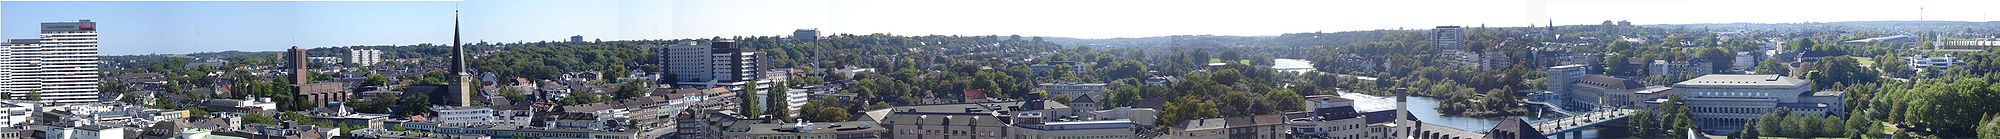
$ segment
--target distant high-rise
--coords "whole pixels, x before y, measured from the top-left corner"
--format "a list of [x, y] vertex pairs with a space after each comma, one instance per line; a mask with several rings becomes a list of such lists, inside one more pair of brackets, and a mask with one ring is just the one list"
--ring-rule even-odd
[[795, 30], [792, 35], [792, 39], [796, 41], [804, 42], [808, 42], [815, 41], [819, 35], [819, 31], [815, 28], [810, 28], [806, 29], [801, 29]]
[[381, 61], [380, 56], [382, 55], [382, 51], [378, 50], [366, 49], [350, 49], [348, 59], [350, 63], [359, 66], [371, 66]]
[[583, 37], [579, 35], [575, 35], [577, 36], [572, 36], [569, 38], [571, 43], [583, 43]]
[[1474, 68], [1485, 68], [1481, 65], [1486, 63], [1481, 60], [1480, 53], [1475, 51], [1467, 50], [1465, 46], [1464, 28], [1459, 26], [1438, 26], [1431, 30], [1429, 35], [1432, 40], [1432, 45], [1434, 49], [1441, 49], [1450, 59], [1445, 60], [1457, 65], [1462, 65]]
[[1464, 28], [1457, 26], [1438, 26], [1431, 30], [1431, 36], [1434, 48], [1447, 49], [1460, 49], [1464, 48], [1463, 37]]
[[0, 62], [0, 92], [6, 92], [8, 99], [28, 99], [31, 94], [38, 94], [41, 102], [65, 104], [98, 102], [100, 97], [98, 86], [100, 82], [99, 67], [97, 26], [91, 20], [81, 20], [74, 22], [46, 22], [41, 24], [40, 39], [14, 39], [6, 44]]

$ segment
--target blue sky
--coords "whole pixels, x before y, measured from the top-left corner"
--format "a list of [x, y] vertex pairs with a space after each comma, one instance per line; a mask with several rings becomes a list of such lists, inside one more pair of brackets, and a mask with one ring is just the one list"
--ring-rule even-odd
[[1551, 20], [1560, 25], [1594, 24], [1604, 20], [1628, 20], [1640, 24], [1723, 23], [1785, 23], [1851, 21], [1912, 20], [1991, 21], [2000, 1], [1986, 0], [1362, 0], [1249, 0], [1233, 1], [1155, 0], [1015, 0], [1003, 1], [863, 0], [469, 0], [465, 1], [367, 2], [130, 2], [64, 2], [14, 1], [0, 2], [0, 38], [34, 38], [36, 23], [88, 19], [99, 22], [103, 53], [109, 55], [190, 53], [234, 50], [249, 51], [279, 51], [295, 43], [302, 47], [321, 47], [367, 45], [401, 45], [449, 42], [452, 9], [463, 10], [465, 40], [471, 42], [558, 41], [577, 34], [589, 39], [619, 40], [701, 38], [720, 36], [784, 35], [797, 28], [820, 28], [824, 33], [889, 33], [901, 35], [1019, 35], [1091, 38], [1143, 37], [1173, 35], [1273, 35], [1298, 32], [1425, 28], [1438, 25], [1491, 26], [1542, 26]]

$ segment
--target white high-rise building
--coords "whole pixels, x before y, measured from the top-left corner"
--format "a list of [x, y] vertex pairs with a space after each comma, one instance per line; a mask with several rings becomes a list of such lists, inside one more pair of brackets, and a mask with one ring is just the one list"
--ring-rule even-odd
[[39, 94], [40, 102], [63, 103], [87, 103], [100, 101], [99, 82], [98, 36], [95, 23], [88, 20], [82, 20], [75, 22], [52, 22], [42, 23], [40, 38], [36, 40], [16, 39], [9, 42], [5, 47], [4, 60], [0, 60], [0, 83], [0, 92], [4, 92], [10, 99], [23, 100], [28, 99], [31, 94]]
[[730, 88], [728, 90], [743, 91], [743, 85], [758, 85], [756, 91], [760, 92], [771, 87], [768, 81], [762, 80], [759, 75], [762, 71], [758, 69], [756, 56], [759, 52], [749, 51], [737, 47], [732, 40], [719, 40], [707, 45], [700, 45], [694, 42], [670, 45], [665, 47], [666, 57], [663, 62], [665, 66], [663, 70], [672, 75], [672, 80], [677, 86], [696, 87], [705, 87], [709, 86]]
[[381, 61], [380, 57], [383, 53], [379, 50], [365, 49], [350, 49], [348, 59], [350, 63], [360, 66], [371, 66]]

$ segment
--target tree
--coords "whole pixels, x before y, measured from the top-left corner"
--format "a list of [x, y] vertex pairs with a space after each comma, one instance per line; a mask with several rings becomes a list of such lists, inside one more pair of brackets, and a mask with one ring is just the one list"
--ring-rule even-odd
[[1754, 138], [1761, 137], [1758, 130], [1757, 129], [1756, 123], [1745, 123], [1743, 130], [1738, 132], [1738, 134], [1737, 138]]
[[1651, 109], [1640, 109], [1639, 111], [1627, 119], [1630, 123], [1632, 134], [1637, 137], [1653, 137], [1658, 134], [1660, 129], [1656, 129], [1660, 126], [1657, 126], [1655, 115]]
[[1712, 67], [1711, 71], [1721, 71], [1731, 69], [1732, 64], [1728, 64], [1734, 61], [1735, 54], [1727, 51], [1723, 48], [1717, 47], [1712, 48], [1708, 48], [1696, 51], [1695, 56], [1703, 59], [1708, 61]]
[[523, 102], [528, 101], [527, 98], [522, 90], [518, 88], [508, 87], [500, 87], [499, 92], [500, 96], [510, 101]]
[[763, 112], [760, 108], [758, 104], [759, 100], [755, 90], [756, 90], [755, 85], [745, 85], [743, 91], [738, 91], [739, 93], [735, 95], [738, 99], [738, 112], [746, 117], [761, 117]]
[[277, 120], [269, 116], [260, 114], [251, 113], [249, 114], [244, 114], [242, 118], [242, 123], [259, 123], [264, 124], [275, 125], [279, 123]]
[[1994, 115], [1992, 116], [1986, 116], [1988, 117], [1992, 117], [1985, 120], [1979, 125], [1978, 134], [1978, 138], [1987, 139], [2000, 139], [2000, 115]]
[[392, 111], [399, 117], [421, 114], [426, 113], [430, 113], [430, 109], [428, 107], [430, 105], [427, 94], [421, 93], [405, 93], [410, 97], [403, 97], [396, 105], [396, 109], [389, 109]]
[[1234, 69], [1222, 69], [1224, 70], [1217, 71], [1213, 73], [1211, 78], [1217, 83], [1225, 85], [1234, 85], [1241, 81], [1245, 78], [1241, 72]]
[[1306, 109], [1305, 103], [1303, 99], [1304, 98], [1294, 91], [1288, 90], [1277, 90], [1263, 95], [1264, 102], [1269, 103], [1279, 112], [1302, 111]]
[[377, 74], [372, 74], [368, 76], [367, 76], [361, 84], [363, 86], [379, 86], [386, 85], [387, 83], [387, 78], [381, 75]]
[[1820, 132], [1819, 136], [1824, 137], [1840, 137], [1846, 134], [1847, 131], [1843, 129], [1846, 128], [1845, 124], [1842, 120], [1837, 117], [1831, 116], [1827, 116], [1820, 119], [1819, 124]]
[[1873, 83], [1878, 77], [1874, 71], [1859, 67], [1859, 63], [1854, 59], [1846, 57], [1833, 57], [1829, 58], [1824, 58], [1816, 62], [1808, 70], [1809, 72], [1804, 76], [1813, 82], [1813, 88], [1818, 89], [1824, 89], [1833, 87], [1837, 84], [1848, 84]]
[[198, 108], [191, 108], [193, 109], [189, 109], [189, 114], [193, 116], [205, 116], [209, 115], [209, 112], [205, 110]]
[[34, 101], [38, 101], [42, 100], [41, 97], [41, 95], [39, 91], [29, 91], [28, 93], [27, 91], [26, 99], [29, 100]]
[[1630, 76], [1637, 75], [1639, 68], [1632, 65], [1628, 63], [1630, 56], [1613, 53], [1606, 57], [1603, 62], [1606, 68], [1606, 73], [1611, 75], [1626, 76]]
[[779, 82], [773, 84], [771, 89], [766, 93], [765, 100], [766, 100], [765, 109], [767, 114], [780, 119], [789, 119], [790, 114], [788, 100], [787, 93], [789, 89], [784, 82]]
[[1162, 125], [1177, 125], [1185, 123], [1184, 121], [1198, 119], [1216, 117], [1220, 115], [1215, 103], [1191, 97], [1183, 97], [1173, 101], [1167, 102], [1162, 111], [1162, 121], [1169, 124]]
[[648, 82], [626, 82], [616, 88], [613, 99], [627, 99], [644, 96], [649, 85], [645, 84]]
[[1765, 59], [1764, 61], [1760, 62], [1755, 69], [1755, 73], [1760, 74], [1770, 74], [1789, 75], [1790, 71], [1788, 66], [1783, 65], [1784, 63], [1776, 61], [1775, 59]]
[[1142, 79], [1146, 77], [1147, 70], [1144, 65], [1145, 64], [1138, 61], [1130, 60], [1119, 62], [1115, 65], [1105, 74], [1108, 78], [1107, 81], [1111, 80], [1126, 79], [1131, 78]]
[[1759, 133], [1763, 134], [1767, 134], [1775, 136], [1784, 136], [1786, 131], [1785, 127], [1781, 126], [1785, 120], [1785, 116], [1789, 114], [1788, 110], [1780, 108], [1775, 108], [1756, 119], [1756, 128]]

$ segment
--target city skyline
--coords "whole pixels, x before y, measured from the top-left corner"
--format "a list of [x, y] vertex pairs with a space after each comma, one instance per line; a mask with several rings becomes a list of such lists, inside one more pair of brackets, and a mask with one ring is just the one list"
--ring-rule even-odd
[[33, 23], [87, 19], [105, 23], [105, 55], [170, 54], [224, 51], [278, 51], [295, 44], [307, 48], [370, 45], [442, 44], [449, 11], [463, 9], [469, 22], [466, 39], [471, 42], [515, 42], [560, 41], [579, 34], [587, 40], [639, 40], [750, 36], [782, 36], [797, 28], [817, 28], [827, 32], [822, 35], [886, 33], [904, 35], [1013, 35], [1081, 38], [1124, 38], [1181, 35], [1267, 36], [1288, 33], [1323, 31], [1329, 32], [1389, 29], [1421, 29], [1437, 25], [1509, 27], [1594, 24], [1606, 20], [1627, 20], [1640, 25], [1706, 23], [1787, 23], [1857, 21], [1987, 21], [1995, 10], [1975, 6], [2000, 4], [2000, 2], [1959, 0], [1891, 2], [1861, 1], [1752, 1], [1748, 2], [1692, 0], [1589, 2], [1549, 0], [1491, 1], [1259, 1], [1226, 3], [1194, 1], [1097, 1], [1077, 2], [1055, 1], [964, 2], [904, 1], [790, 1], [598, 0], [564, 1], [477, 0], [473, 1], [338, 2], [4, 2], [4, 36], [11, 39], [30, 37]]

